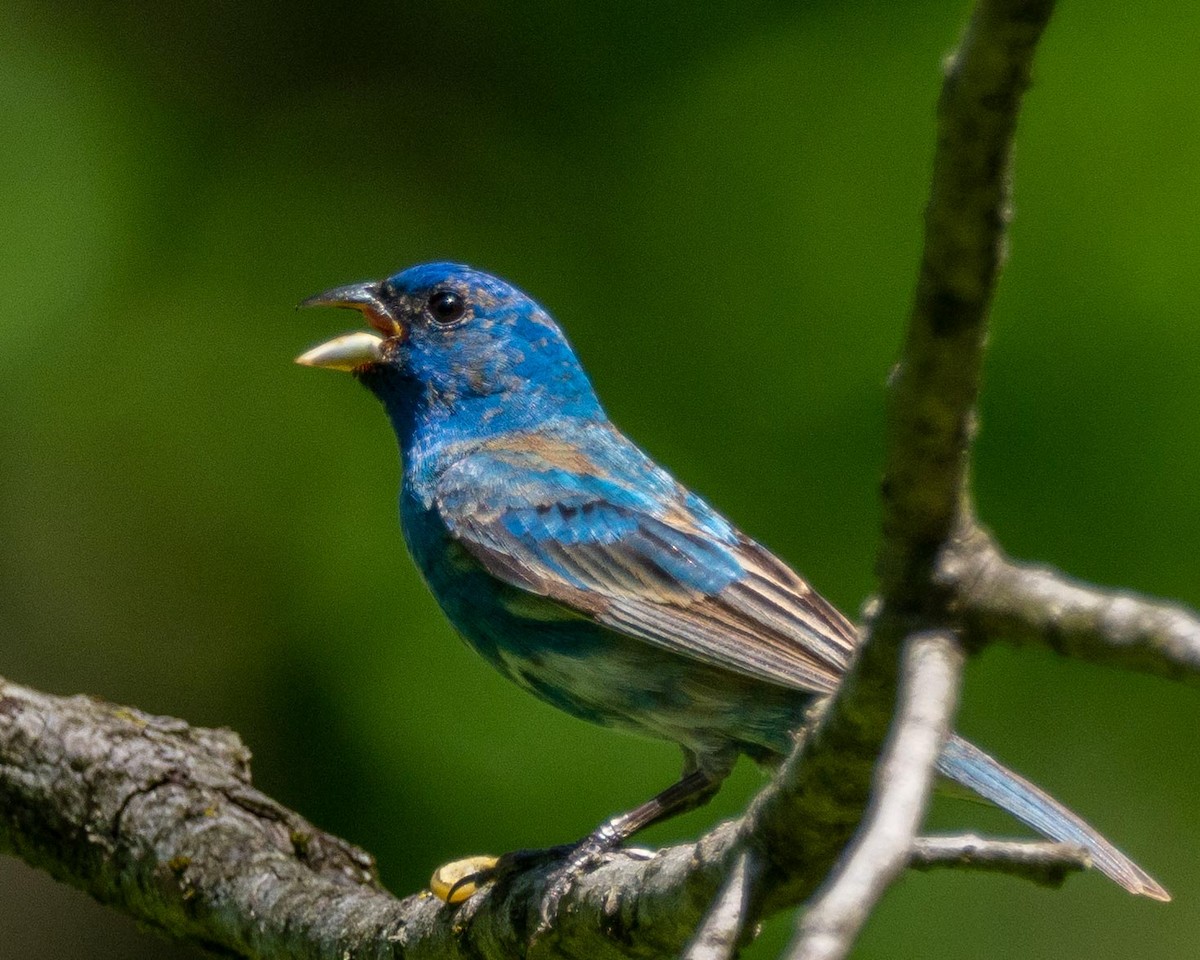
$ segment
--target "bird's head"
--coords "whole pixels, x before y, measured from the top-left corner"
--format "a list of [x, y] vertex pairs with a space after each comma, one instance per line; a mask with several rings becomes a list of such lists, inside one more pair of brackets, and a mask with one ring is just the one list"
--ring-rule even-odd
[[474, 417], [499, 429], [512, 429], [549, 416], [598, 416], [600, 409], [590, 385], [565, 337], [550, 315], [524, 293], [497, 277], [458, 264], [434, 263], [411, 267], [386, 279], [339, 287], [306, 299], [299, 306], [340, 306], [362, 312], [372, 329], [344, 335], [320, 345], [296, 359], [300, 364], [351, 371], [380, 398], [398, 425], [431, 416]]

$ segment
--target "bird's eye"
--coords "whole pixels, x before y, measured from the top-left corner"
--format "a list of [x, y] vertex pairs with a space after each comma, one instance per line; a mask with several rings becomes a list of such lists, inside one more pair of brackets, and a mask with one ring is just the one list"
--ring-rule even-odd
[[450, 324], [459, 320], [465, 315], [467, 307], [463, 298], [454, 292], [448, 291], [440, 291], [433, 294], [428, 301], [428, 310], [431, 316], [439, 324]]

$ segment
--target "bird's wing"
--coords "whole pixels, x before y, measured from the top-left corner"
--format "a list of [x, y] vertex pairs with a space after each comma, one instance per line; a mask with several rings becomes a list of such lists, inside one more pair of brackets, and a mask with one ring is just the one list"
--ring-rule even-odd
[[553, 599], [605, 625], [681, 655], [783, 687], [822, 693], [832, 690], [846, 668], [856, 642], [855, 627], [784, 563], [741, 533], [612, 430], [613, 441], [599, 450], [535, 434], [522, 434], [491, 442], [444, 470], [436, 489], [436, 507], [450, 532], [492, 575], [510, 584]]

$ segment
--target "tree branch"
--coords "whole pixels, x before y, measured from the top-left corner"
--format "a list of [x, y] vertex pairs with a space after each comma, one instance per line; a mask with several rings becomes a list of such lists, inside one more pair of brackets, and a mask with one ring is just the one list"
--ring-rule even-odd
[[885, 473], [883, 484], [883, 541], [878, 567], [885, 606], [899, 604], [903, 610], [939, 613], [941, 598], [930, 575], [939, 549], [970, 515], [966, 483], [988, 316], [996, 280], [1005, 257], [1010, 201], [1010, 164], [1013, 139], [1022, 96], [1028, 85], [1035, 47], [1052, 12], [1054, 0], [979, 0], [956, 52], [946, 61], [945, 78], [938, 106], [938, 130], [930, 198], [926, 209], [924, 246], [915, 300], [903, 349], [888, 391]]
[[[246, 749], [231, 731], [201, 729], [86, 697], [54, 697], [0, 679], [0, 852], [12, 853], [167, 934], [224, 955], [295, 960], [341, 960], [345, 958], [496, 958], [528, 954], [548, 871], [530, 871], [503, 889], [492, 889], [455, 909], [425, 893], [398, 900], [380, 888], [370, 856], [322, 831], [251, 787]], [[564, 900], [560, 923], [539, 949], [544, 956], [622, 956], [655, 951], [676, 956], [688, 942], [738, 853], [734, 828], [724, 824], [696, 843], [662, 851], [650, 862], [620, 855], [581, 880]]]
[[[252, 787], [246, 749], [231, 731], [205, 730], [86, 697], [53, 697], [0, 679], [0, 851], [14, 854], [168, 935], [225, 955], [296, 960], [359, 958], [496, 958], [522, 955], [611, 957], [679, 954], [692, 939], [695, 957], [723, 957], [766, 912], [797, 903], [777, 895], [751, 903], [763, 858], [764, 835], [781, 836], [788, 828], [760, 809], [755, 818], [720, 825], [698, 841], [660, 851], [649, 861], [619, 854], [578, 881], [564, 899], [555, 929], [534, 943], [539, 908], [552, 866], [526, 872], [504, 887], [487, 889], [455, 909], [424, 892], [399, 900], [381, 888], [369, 855], [325, 833]], [[803, 819], [820, 815], [817, 807], [788, 803], [785, 786], [774, 782], [767, 789], [781, 798], [773, 810]], [[802, 864], [792, 887], [811, 891], [825, 874], [821, 864]], [[811, 802], [828, 809], [827, 799], [814, 794]]]
[[905, 651], [899, 708], [892, 734], [881, 758], [874, 797], [861, 830], [824, 889], [806, 911], [788, 955], [792, 960], [838, 960], [846, 955], [881, 895], [910, 861], [912, 845], [924, 815], [939, 753], [950, 731], [957, 704], [963, 657], [951, 637], [935, 633], [913, 635]]
[[[772, 857], [786, 863], [790, 843], [797, 844], [794, 855], [831, 866], [860, 821], [870, 796], [872, 772], [893, 715], [901, 648], [910, 633], [945, 626], [943, 592], [933, 581], [938, 550], [968, 514], [964, 496], [972, 419], [992, 289], [1001, 264], [1008, 203], [1008, 161], [1017, 113], [1036, 43], [1054, 4], [1049, 0], [980, 0], [956, 53], [948, 61], [938, 112], [938, 137], [920, 277], [906, 341], [889, 389], [885, 473], [883, 484], [883, 534], [878, 563], [882, 600], [863, 640], [857, 660], [802, 749], [784, 768], [787, 803], [813, 794], [825, 797], [834, 814], [809, 825], [796, 825], [781, 837], [767, 836]], [[778, 799], [766, 790], [755, 806], [769, 811]], [[780, 885], [791, 895], [812, 893]], [[775, 822], [788, 823], [787, 816], [774, 815]]]
[[940, 558], [939, 581], [953, 593], [953, 605], [973, 646], [994, 638], [1047, 647], [1061, 654], [1195, 684], [1200, 683], [1200, 618], [1182, 607], [1144, 598], [1128, 591], [1104, 590], [1076, 581], [1047, 567], [1021, 564], [1009, 560], [986, 533], [976, 528], [953, 542]]
[[[1052, 11], [1054, 0], [979, 0], [956, 53], [949, 58], [938, 113], [938, 139], [916, 299], [901, 356], [889, 387], [883, 503], [883, 535], [878, 564], [880, 595], [856, 668], [850, 673], [802, 760], [809, 764], [830, 739], [843, 760], [876, 752], [884, 707], [890, 703], [900, 642], [921, 630], [967, 631], [975, 647], [996, 638], [998, 630], [1016, 628], [1094, 659], [1110, 659], [1174, 675], [1197, 668], [1195, 621], [1180, 611], [1085, 589], [1046, 574], [995, 562], [999, 551], [954, 554], [955, 545], [986, 541], [975, 521], [967, 483], [988, 314], [1004, 256], [1009, 209], [1011, 148], [1023, 91], [1027, 88], [1036, 45]], [[845, 956], [868, 913], [910, 854], [910, 842], [925, 808], [925, 793], [899, 779], [880, 778], [873, 805], [894, 817], [897, 832], [889, 835], [874, 815], [855, 843], [853, 855], [803, 922], [793, 956], [800, 958]], [[988, 848], [988, 867], [1003, 865], [1041, 880], [1046, 860], [1018, 859], [1015, 849]], [[900, 715], [894, 735], [897, 744], [920, 734]], [[852, 789], [840, 783], [833, 795], [849, 800]], [[964, 854], [963, 860], [979, 865], [984, 861]]]
[[0, 850], [11, 852], [170, 935], [238, 955], [265, 954], [284, 943], [294, 957], [323, 956], [317, 945], [355, 945], [368, 928], [386, 929], [395, 915], [391, 899], [379, 889], [369, 856], [325, 834], [249, 786], [248, 752], [232, 732], [191, 728], [179, 721], [149, 715], [82, 697], [56, 698], [0, 681]]
[[735, 956], [747, 932], [747, 922], [750, 916], [753, 889], [761, 868], [757, 856], [749, 848], [742, 848], [721, 890], [684, 955], [682, 960], [727, 960]]
[[[250, 783], [247, 750], [229, 730], [207, 730], [86, 697], [52, 697], [0, 679], [0, 851], [16, 855], [153, 928], [222, 955], [299, 960], [358, 958], [496, 958], [520, 955], [609, 957], [680, 954], [707, 913], [711, 917], [695, 942], [736, 944], [763, 914], [762, 903], [750, 904], [758, 871], [747, 821], [721, 824], [700, 840], [660, 851], [650, 861], [619, 855], [580, 880], [564, 900], [559, 923], [548, 939], [531, 944], [548, 872], [533, 870], [503, 889], [490, 889], [453, 909], [425, 892], [399, 900], [380, 887], [369, 855], [331, 836], [256, 790]], [[922, 865], [970, 859], [975, 837], [961, 843], [914, 855]], [[1004, 857], [983, 853], [975, 866], [1012, 872]], [[729, 909], [741, 898], [741, 915], [735, 919]]]
[[909, 866], [920, 871], [947, 867], [1013, 875], [1045, 886], [1060, 887], [1071, 873], [1087, 869], [1091, 863], [1085, 850], [1077, 845], [1044, 841], [1008, 841], [988, 839], [972, 835], [935, 837], [919, 837], [913, 842]]

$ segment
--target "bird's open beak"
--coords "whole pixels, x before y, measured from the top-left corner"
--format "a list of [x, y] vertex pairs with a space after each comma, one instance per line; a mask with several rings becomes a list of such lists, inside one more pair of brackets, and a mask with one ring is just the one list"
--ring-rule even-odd
[[380, 282], [367, 282], [335, 288], [305, 299], [297, 307], [329, 306], [353, 309], [362, 313], [372, 327], [383, 335], [362, 331], [338, 337], [319, 345], [296, 358], [296, 362], [303, 365], [350, 371], [384, 360], [383, 345], [385, 339], [404, 336], [405, 327], [391, 312], [383, 299]]

